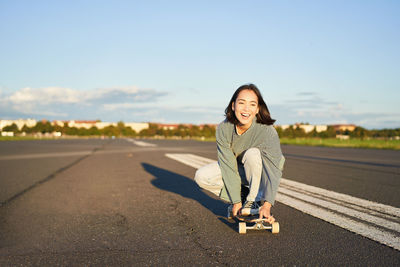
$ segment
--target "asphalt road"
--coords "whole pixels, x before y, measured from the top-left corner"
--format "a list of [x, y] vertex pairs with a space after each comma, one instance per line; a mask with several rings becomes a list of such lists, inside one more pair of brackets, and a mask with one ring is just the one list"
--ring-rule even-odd
[[[275, 205], [273, 212], [280, 224], [281, 232], [275, 235], [264, 231], [254, 231], [243, 235], [237, 234], [237, 223], [225, 218], [227, 205], [210, 194], [199, 189], [193, 180], [195, 168], [165, 156], [166, 153], [192, 154], [210, 159], [216, 159], [215, 144], [194, 141], [154, 140], [140, 140], [156, 146], [142, 146], [126, 139], [31, 141], [0, 142], [0, 266], [33, 265], [97, 266], [202, 265], [227, 266], [327, 265], [338, 266], [400, 266], [400, 250], [388, 246], [279, 202]], [[400, 208], [400, 151], [281, 146], [287, 160], [283, 175], [286, 179], [394, 207]], [[391, 230], [393, 237], [400, 243], [399, 231]], [[399, 217], [391, 217], [391, 223], [400, 224]]]

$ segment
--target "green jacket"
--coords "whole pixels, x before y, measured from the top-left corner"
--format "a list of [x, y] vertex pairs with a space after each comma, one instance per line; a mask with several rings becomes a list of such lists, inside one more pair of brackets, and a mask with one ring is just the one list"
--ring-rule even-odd
[[250, 148], [257, 148], [260, 150], [263, 164], [262, 176], [267, 182], [267, 189], [264, 196], [265, 200], [273, 205], [280, 181], [285, 160], [282, 154], [278, 135], [275, 129], [272, 125], [268, 125], [257, 123], [255, 118], [249, 129], [241, 135], [236, 134], [235, 125], [226, 120], [218, 125], [216, 133], [216, 137], [218, 157], [218, 162], [221, 170], [224, 186], [221, 191], [220, 196], [223, 200], [233, 203], [241, 202], [241, 180], [238, 169], [238, 158], [244, 152]]

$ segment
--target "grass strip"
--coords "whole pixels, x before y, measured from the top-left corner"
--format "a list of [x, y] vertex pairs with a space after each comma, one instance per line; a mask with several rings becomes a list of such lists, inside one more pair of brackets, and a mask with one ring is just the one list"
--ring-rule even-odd
[[[360, 148], [381, 149], [400, 150], [400, 140], [394, 140], [372, 139], [356, 139], [354, 138], [346, 140], [342, 140], [334, 138], [280, 138], [281, 144], [288, 145], [318, 146], [333, 147]], [[23, 136], [7, 137], [0, 137], [0, 141], [9, 141], [32, 140], [45, 140], [68, 139], [72, 139], [77, 138], [81, 139], [100, 138], [98, 137], [65, 137], [61, 138], [53, 137], [44, 137], [40, 138], [31, 136], [21, 137]], [[215, 138], [190, 138], [196, 140], [210, 142], [215, 142]], [[168, 139], [175, 139], [173, 138], [165, 138]]]
[[316, 146], [336, 147], [359, 148], [382, 149], [400, 150], [400, 140], [393, 140], [371, 139], [354, 139], [342, 140], [334, 138], [329, 138], [325, 139], [319, 138], [280, 138], [281, 144], [295, 145]]

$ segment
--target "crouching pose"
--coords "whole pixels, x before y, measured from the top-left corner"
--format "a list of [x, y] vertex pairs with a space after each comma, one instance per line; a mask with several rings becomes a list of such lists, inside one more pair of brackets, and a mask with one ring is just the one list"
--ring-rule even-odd
[[271, 224], [276, 220], [271, 214], [271, 208], [274, 203], [280, 180], [285, 159], [282, 154], [278, 135], [272, 124], [276, 121], [271, 119], [269, 111], [258, 88], [252, 84], [247, 84], [238, 88], [233, 95], [225, 111], [226, 120], [218, 125], [216, 135], [218, 162], [212, 163], [197, 170], [195, 180], [199, 186], [215, 194], [224, 200], [230, 202], [232, 215], [251, 215], [255, 209], [261, 218], [265, 218]]

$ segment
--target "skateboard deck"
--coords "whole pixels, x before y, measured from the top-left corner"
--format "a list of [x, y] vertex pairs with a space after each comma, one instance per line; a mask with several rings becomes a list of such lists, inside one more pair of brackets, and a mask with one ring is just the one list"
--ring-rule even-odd
[[247, 230], [271, 230], [272, 233], [275, 234], [279, 233], [279, 224], [280, 223], [276, 222], [269, 224], [265, 218], [261, 219], [260, 219], [258, 215], [256, 216], [245, 216], [237, 215], [236, 217], [239, 222], [238, 226], [238, 230], [240, 234], [246, 234]]

